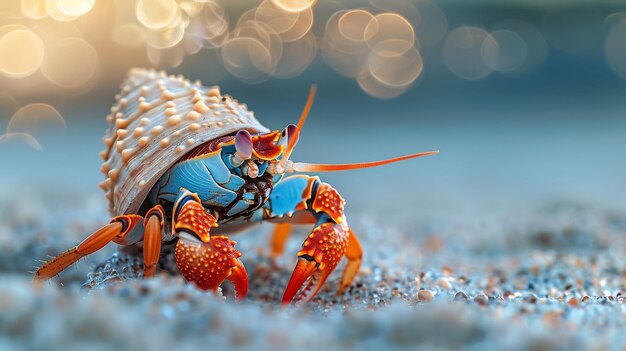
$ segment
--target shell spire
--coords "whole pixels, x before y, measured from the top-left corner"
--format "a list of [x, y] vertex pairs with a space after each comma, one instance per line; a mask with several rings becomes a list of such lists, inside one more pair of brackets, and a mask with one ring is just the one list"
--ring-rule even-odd
[[245, 129], [252, 133], [270, 132], [254, 116], [247, 108], [245, 104], [240, 104], [230, 96], [221, 94], [218, 86], [208, 87], [202, 86], [200, 82], [192, 82], [181, 76], [168, 75], [162, 71], [139, 69], [131, 69], [121, 87], [121, 92], [116, 96], [116, 100], [107, 119], [109, 126], [103, 139], [106, 147], [100, 154], [104, 162], [101, 168], [106, 180], [99, 186], [104, 190], [109, 201], [109, 210], [113, 216], [137, 212], [154, 184], [174, 163], [189, 151], [210, 140]]

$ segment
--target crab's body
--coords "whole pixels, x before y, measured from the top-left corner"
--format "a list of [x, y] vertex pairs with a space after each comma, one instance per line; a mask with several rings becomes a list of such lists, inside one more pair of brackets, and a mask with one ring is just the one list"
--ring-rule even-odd
[[159, 179], [150, 192], [147, 199], [150, 207], [159, 204], [174, 204], [180, 189], [184, 188], [197, 194], [203, 206], [214, 211], [218, 219], [218, 224], [222, 227], [230, 223], [237, 223], [261, 220], [263, 218], [251, 218], [254, 213], [265, 205], [274, 186], [282, 177], [269, 174], [265, 172], [268, 165], [265, 161], [257, 162], [259, 173], [257, 177], [251, 178], [244, 176], [241, 172], [241, 167], [233, 167], [228, 161], [235, 152], [234, 146], [225, 144], [232, 141], [233, 137], [218, 139], [218, 150], [205, 151], [190, 158], [185, 158], [174, 165]]
[[298, 255], [299, 259], [283, 298], [283, 303], [289, 303], [308, 279], [308, 284], [302, 291], [303, 296], [315, 285], [315, 289], [308, 297], [313, 297], [344, 255], [349, 259], [340, 286], [340, 291], [350, 285], [360, 266], [361, 248], [357, 238], [349, 228], [344, 212], [345, 202], [336, 190], [316, 177], [297, 175], [283, 178], [284, 172], [309, 170], [320, 171], [373, 166], [430, 153], [417, 154], [397, 159], [357, 165], [323, 165], [295, 164], [288, 159], [312, 101], [312, 94], [298, 126], [290, 125], [282, 131], [268, 131], [246, 107], [230, 97], [221, 95], [217, 87], [203, 87], [199, 82], [193, 83], [183, 78], [145, 70], [132, 70], [125, 82], [107, 119], [110, 126], [104, 138], [106, 148], [101, 154], [104, 161], [101, 169], [107, 178], [99, 186], [105, 191], [112, 217], [111, 222], [91, 235], [77, 246], [49, 261], [37, 270], [36, 277], [46, 279], [55, 275], [80, 258], [99, 250], [111, 241], [123, 245], [142, 244], [145, 278], [155, 274], [163, 243], [176, 241], [175, 257], [178, 267], [185, 278], [202, 289], [216, 290], [225, 279], [231, 280], [240, 298], [247, 293], [247, 274], [232, 241], [226, 235], [215, 235], [218, 226], [221, 233], [230, 235], [240, 228], [264, 221], [279, 223], [272, 239], [272, 254], [277, 255], [282, 252], [291, 224], [315, 224], [315, 228], [305, 241]]

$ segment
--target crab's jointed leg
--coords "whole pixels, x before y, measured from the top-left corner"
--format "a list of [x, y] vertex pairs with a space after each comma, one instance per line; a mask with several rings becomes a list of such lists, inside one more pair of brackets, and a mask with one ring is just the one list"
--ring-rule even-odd
[[272, 235], [270, 244], [271, 248], [271, 258], [275, 259], [281, 255], [284, 251], [285, 246], [292, 228], [292, 224], [288, 222], [281, 223], [277, 223], [273, 232]]
[[162, 241], [162, 233], [164, 225], [165, 215], [163, 209], [159, 204], [147, 212], [144, 218], [144, 243], [143, 247], [144, 265], [144, 277], [146, 278], [154, 276], [159, 259]]
[[351, 284], [360, 267], [362, 252], [357, 238], [349, 227], [344, 214], [344, 208], [345, 202], [336, 190], [326, 183], [321, 182], [319, 178], [300, 175], [296, 175], [285, 179], [274, 188], [267, 204], [266, 211], [270, 220], [281, 222], [296, 223], [315, 223], [315, 228], [303, 243], [302, 248], [298, 253], [298, 260], [284, 294], [282, 302], [287, 305], [304, 286], [299, 297], [309, 300], [313, 298], [336, 267], [344, 255], [348, 258], [348, 263], [344, 271], [339, 289], [339, 293]]
[[148, 238], [148, 242], [143, 244], [149, 246], [149, 253], [144, 252], [144, 258], [146, 261], [146, 270], [150, 277], [154, 272], [160, 251], [162, 220], [155, 223], [153, 214], [163, 214], [162, 206], [158, 205], [149, 211], [145, 221], [141, 216], [134, 214], [130, 214], [114, 217], [111, 222], [98, 230], [89, 236], [76, 246], [57, 256], [48, 261], [36, 270], [35, 274], [35, 278], [44, 280], [54, 277], [81, 258], [91, 254], [101, 249], [112, 241], [120, 245], [130, 245], [139, 242], [144, 236], [144, 225], [149, 223]]
[[173, 208], [172, 220], [173, 222], [172, 229], [179, 238], [175, 251], [175, 256], [178, 267], [186, 280], [195, 284], [199, 289], [216, 291], [225, 280], [229, 280], [234, 286], [237, 298], [242, 298], [246, 295], [248, 288], [247, 272], [239, 258], [242, 254], [233, 248], [236, 243], [225, 236], [210, 236], [210, 228], [218, 226], [216, 215], [206, 211], [198, 195], [185, 189], [181, 188]]

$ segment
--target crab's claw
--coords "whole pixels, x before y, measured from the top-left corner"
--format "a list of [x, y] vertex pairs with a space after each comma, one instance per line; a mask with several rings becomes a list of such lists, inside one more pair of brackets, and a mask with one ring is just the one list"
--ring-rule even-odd
[[176, 247], [175, 256], [177, 264], [182, 274], [187, 281], [195, 283], [200, 289], [217, 291], [220, 286], [225, 280], [229, 280], [234, 286], [237, 298], [241, 299], [246, 295], [248, 288], [248, 278], [246, 270], [239, 258], [242, 254], [233, 248], [236, 243], [225, 236], [211, 236], [208, 243], [203, 242], [185, 232], [179, 236], [179, 240]]
[[[349, 230], [346, 225], [342, 225], [333, 223], [324, 223], [314, 229], [313, 231], [305, 241], [300, 252], [298, 252], [298, 260], [282, 299], [282, 304], [287, 304], [291, 302], [304, 284], [306, 283], [300, 294], [299, 299], [307, 298], [307, 302], [313, 298], [323, 285], [325, 281], [336, 267], [345, 253], [348, 244]], [[309, 294], [310, 289], [314, 290]]]

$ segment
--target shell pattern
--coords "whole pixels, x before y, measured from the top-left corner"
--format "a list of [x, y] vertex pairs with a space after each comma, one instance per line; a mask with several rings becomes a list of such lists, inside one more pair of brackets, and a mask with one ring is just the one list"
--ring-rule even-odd
[[107, 179], [99, 185], [105, 191], [109, 204], [109, 210], [112, 216], [137, 212], [150, 190], [160, 177], [186, 153], [207, 141], [245, 129], [252, 133], [270, 132], [254, 116], [253, 112], [248, 111], [245, 104], [240, 104], [230, 96], [220, 94], [219, 86], [203, 87], [199, 81], [191, 82], [180, 75], [174, 76], [152, 70], [132, 69], [121, 86], [121, 93], [116, 96], [116, 101], [107, 120], [110, 125], [103, 139], [106, 149], [100, 153], [104, 162], [101, 169]]

